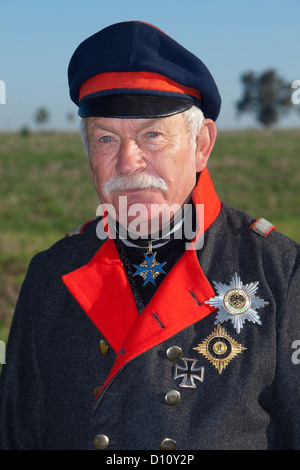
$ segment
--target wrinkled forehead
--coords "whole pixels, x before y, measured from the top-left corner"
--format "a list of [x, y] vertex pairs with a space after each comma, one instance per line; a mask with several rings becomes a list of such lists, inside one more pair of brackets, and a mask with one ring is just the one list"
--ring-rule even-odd
[[186, 132], [185, 122], [183, 113], [164, 117], [144, 118], [122, 118], [100, 117], [88, 117], [83, 119], [86, 130], [88, 134], [93, 134], [99, 130], [104, 131], [111, 131], [111, 132], [123, 130], [130, 130], [138, 132], [141, 130], [153, 129], [162, 130], [168, 130], [172, 129], [178, 133]]

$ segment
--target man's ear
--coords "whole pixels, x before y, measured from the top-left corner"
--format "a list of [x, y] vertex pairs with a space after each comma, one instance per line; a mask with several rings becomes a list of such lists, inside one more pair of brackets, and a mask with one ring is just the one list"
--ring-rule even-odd
[[216, 139], [217, 133], [217, 129], [215, 124], [213, 120], [209, 119], [205, 119], [202, 127], [200, 133], [196, 137], [196, 169], [197, 173], [201, 172], [205, 168], [207, 164], [208, 159], [212, 150]]

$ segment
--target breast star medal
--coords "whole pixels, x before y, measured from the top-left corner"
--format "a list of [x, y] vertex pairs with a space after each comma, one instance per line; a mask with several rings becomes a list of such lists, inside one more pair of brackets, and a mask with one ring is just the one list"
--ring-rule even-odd
[[244, 350], [246, 349], [242, 345], [238, 343], [223, 329], [219, 323], [214, 331], [206, 338], [203, 342], [193, 349], [197, 351], [210, 361], [210, 362], [218, 371], [220, 375], [225, 368], [226, 368], [230, 361], [234, 358]]
[[162, 263], [158, 263], [155, 258], [157, 254], [152, 252], [152, 244], [150, 240], [147, 253], [144, 253], [144, 261], [139, 265], [132, 264], [136, 268], [136, 272], [132, 276], [140, 275], [144, 280], [143, 286], [150, 282], [155, 286], [155, 280], [160, 273], [166, 274], [166, 272], [162, 269], [166, 262]]
[[259, 281], [254, 282], [244, 285], [239, 276], [235, 272], [229, 285], [214, 282], [215, 288], [218, 294], [218, 295], [204, 302], [219, 309], [216, 319], [215, 324], [222, 323], [225, 321], [230, 320], [238, 334], [239, 334], [246, 320], [250, 321], [254, 323], [261, 324], [260, 318], [256, 310], [258, 308], [268, 305], [268, 302], [254, 295], [258, 288]]

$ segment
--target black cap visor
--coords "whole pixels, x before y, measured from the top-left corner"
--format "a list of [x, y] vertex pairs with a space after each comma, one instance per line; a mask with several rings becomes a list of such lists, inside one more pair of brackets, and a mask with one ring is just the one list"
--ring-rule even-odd
[[191, 100], [177, 98], [137, 95], [116, 94], [118, 95], [108, 95], [95, 97], [88, 100], [84, 100], [80, 103], [78, 113], [80, 117], [93, 117], [128, 118], [156, 118], [169, 116], [183, 112], [191, 108], [195, 103]]

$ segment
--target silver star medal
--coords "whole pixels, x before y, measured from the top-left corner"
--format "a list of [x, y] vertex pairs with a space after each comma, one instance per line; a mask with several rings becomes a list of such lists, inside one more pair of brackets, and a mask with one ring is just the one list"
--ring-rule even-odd
[[225, 321], [230, 320], [238, 334], [239, 334], [246, 320], [262, 325], [256, 309], [263, 307], [268, 304], [268, 302], [254, 295], [258, 288], [259, 281], [254, 282], [244, 285], [239, 276], [235, 272], [229, 285], [218, 283], [214, 281], [215, 289], [218, 295], [204, 302], [219, 309], [216, 319], [215, 324], [222, 323]]

